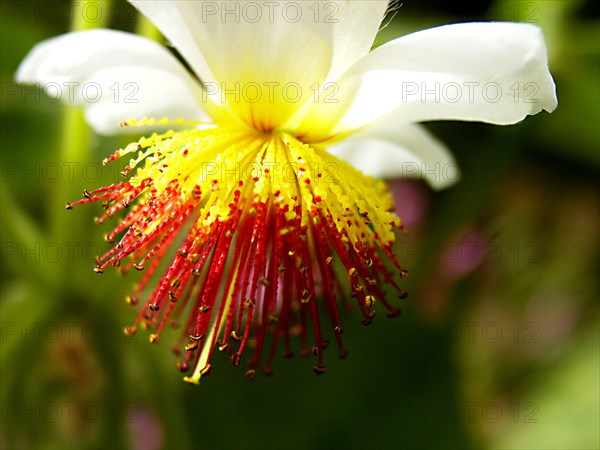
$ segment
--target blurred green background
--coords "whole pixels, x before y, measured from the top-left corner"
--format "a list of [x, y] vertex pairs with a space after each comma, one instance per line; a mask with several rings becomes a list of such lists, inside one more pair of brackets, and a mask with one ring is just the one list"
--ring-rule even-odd
[[[134, 280], [109, 270], [101, 278], [92, 271], [94, 256], [107, 248], [102, 236], [110, 227], [93, 225], [99, 204], [64, 212], [64, 202], [79, 199], [83, 188], [93, 188], [120, 181], [119, 166], [102, 167], [100, 161], [127, 142], [127, 138], [102, 138], [70, 126], [81, 122], [81, 114], [13, 81], [15, 68], [35, 43], [71, 29], [75, 12], [70, 2], [9, 0], [1, 2], [1, 152], [2, 163], [1, 232], [1, 448], [208, 448], [212, 449], [519, 448], [599, 448], [599, 195], [600, 137], [599, 13], [596, 1], [404, 1], [393, 21], [380, 33], [376, 45], [409, 32], [446, 23], [482, 20], [508, 20], [534, 23], [543, 29], [549, 50], [550, 66], [558, 88], [559, 106], [553, 114], [542, 113], [510, 128], [464, 123], [433, 123], [427, 126], [454, 151], [463, 174], [460, 184], [437, 194], [420, 181], [393, 181], [391, 185], [411, 234], [399, 238], [396, 251], [411, 274], [405, 285], [410, 294], [400, 319], [377, 318], [372, 327], [363, 327], [357, 314], [344, 317], [348, 360], [327, 356], [328, 374], [316, 378], [309, 360], [277, 360], [273, 378], [261, 376], [250, 382], [220, 354], [215, 355], [212, 375], [195, 388], [182, 382], [168, 345], [150, 346], [144, 333], [128, 339], [120, 331], [135, 315], [123, 301]], [[96, 22], [131, 31], [145, 27], [136, 12], [126, 2], [98, 2], [102, 17], [89, 15]]]

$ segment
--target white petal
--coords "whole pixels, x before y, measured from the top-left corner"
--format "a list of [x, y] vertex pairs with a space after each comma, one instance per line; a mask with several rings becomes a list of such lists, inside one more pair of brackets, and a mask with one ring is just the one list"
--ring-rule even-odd
[[191, 78], [180, 64], [165, 48], [150, 40], [129, 33], [99, 29], [62, 35], [37, 44], [21, 64], [16, 75], [17, 82], [37, 83], [46, 90], [48, 94], [69, 103], [83, 105], [89, 122], [98, 132], [109, 134], [119, 131], [119, 122], [132, 117], [152, 116], [160, 119], [167, 115], [171, 118], [207, 119], [200, 106], [201, 91], [197, 83]]
[[36, 45], [22, 62], [16, 74], [17, 81], [22, 82], [70, 82], [86, 78], [95, 70], [126, 65], [132, 66], [155, 67], [178, 74], [184, 74], [185, 70], [181, 65], [164, 47], [153, 41], [133, 34], [120, 31], [104, 29], [97, 29], [88, 31], [69, 33], [49, 39]]
[[[115, 134], [119, 129], [119, 124], [125, 120], [133, 118], [149, 117], [159, 119], [166, 117], [170, 120], [182, 119], [187, 120], [208, 120], [207, 116], [199, 107], [197, 99], [201, 94], [201, 90], [197, 86], [195, 94], [190, 89], [190, 85], [182, 78], [175, 76], [171, 73], [158, 69], [121, 66], [96, 72], [83, 85], [95, 83], [102, 95], [96, 99], [88, 97], [84, 102], [86, 118], [96, 131], [103, 134]], [[135, 82], [131, 82], [132, 74], [135, 74]], [[123, 132], [131, 129], [122, 128]], [[95, 89], [87, 89], [93, 93]]]
[[353, 64], [369, 52], [372, 46], [387, 9], [389, 1], [369, 0], [358, 0], [354, 1], [347, 1], [327, 2], [322, 5], [321, 20], [333, 22], [333, 59], [330, 71], [327, 77], [327, 81], [335, 81]]
[[439, 27], [411, 34], [385, 44], [363, 58], [347, 71], [338, 82], [335, 103], [322, 102], [314, 105], [303, 126], [307, 130], [317, 125], [334, 133], [358, 128], [396, 109], [406, 123], [428, 120], [453, 120], [482, 121], [497, 124], [513, 124], [544, 109], [550, 112], [557, 106], [554, 82], [548, 70], [546, 50], [541, 30], [533, 25], [510, 23], [467, 23]]
[[[329, 1], [322, 4], [321, 8], [326, 13], [321, 16], [321, 20], [332, 22], [332, 45], [333, 51], [331, 67], [325, 81], [313, 89], [313, 99], [331, 99], [332, 95], [337, 93], [337, 80], [346, 70], [361, 58], [369, 53], [388, 7], [389, 1], [369, 0], [364, 1], [358, 0], [348, 1]], [[290, 129], [297, 129], [311, 107], [312, 102], [308, 101], [292, 115], [283, 128]]]
[[186, 14], [182, 7], [184, 2], [179, 2], [160, 0], [128, 0], [132, 5], [148, 18], [180, 53], [203, 82], [214, 82], [216, 81], [203, 55], [195, 41], [192, 33], [185, 21], [182, 14]]
[[[141, 11], [153, 20], [161, 30], [181, 52], [206, 82], [208, 92], [223, 92], [231, 108], [246, 122], [259, 128], [268, 129], [279, 126], [312, 95], [317, 86], [321, 85], [330, 69], [332, 57], [333, 24], [325, 22], [322, 17], [315, 21], [315, 13], [324, 6], [319, 2], [244, 2], [184, 1], [173, 3], [147, 1], [135, 3]], [[189, 49], [192, 43], [200, 50], [201, 56]], [[206, 78], [207, 70], [213, 77]]]
[[335, 145], [326, 149], [331, 153], [347, 161], [368, 175], [380, 178], [392, 179], [422, 177], [435, 189], [442, 189], [458, 181], [459, 177], [458, 167], [453, 157], [445, 145], [435, 138], [421, 126], [416, 124], [399, 124], [397, 118], [392, 115], [375, 123]]

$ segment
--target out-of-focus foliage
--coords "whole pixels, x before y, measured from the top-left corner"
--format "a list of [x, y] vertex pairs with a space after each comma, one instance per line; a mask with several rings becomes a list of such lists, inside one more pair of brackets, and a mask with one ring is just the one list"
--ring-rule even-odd
[[[259, 377], [251, 383], [221, 355], [216, 355], [213, 374], [195, 388], [182, 383], [167, 345], [149, 346], [143, 333], [127, 339], [120, 330], [135, 314], [122, 300], [133, 282], [108, 270], [101, 278], [92, 271], [94, 255], [107, 249], [102, 237], [105, 228], [92, 225], [97, 205], [65, 212], [64, 203], [79, 198], [82, 190], [120, 181], [119, 166], [103, 167], [98, 163], [128, 138], [99, 138], [80, 126], [82, 113], [49, 100], [39, 91], [13, 83], [15, 67], [36, 42], [70, 30], [73, 14], [70, 2], [10, 1], [1, 2], [1, 74], [2, 92], [0, 138], [2, 164], [1, 349], [1, 447], [12, 448], [468, 448], [600, 448], [598, 315], [599, 215], [597, 174], [600, 160], [599, 11], [594, 0], [466, 2], [404, 1], [393, 21], [380, 33], [378, 44], [409, 32], [446, 23], [476, 20], [512, 20], [536, 23], [544, 30], [559, 97], [559, 108], [551, 115], [543, 113], [513, 127], [452, 123], [432, 123], [429, 128], [453, 149], [461, 166], [462, 182], [447, 191], [433, 194], [422, 182], [392, 182], [399, 212], [405, 217], [410, 233], [399, 238], [396, 252], [410, 271], [403, 317], [394, 321], [378, 317], [373, 326], [364, 328], [357, 316], [343, 317], [350, 357], [342, 362], [327, 354], [328, 374], [315, 378], [304, 360], [278, 360], [273, 378]], [[140, 28], [140, 17], [128, 4], [98, 2], [109, 26], [132, 31]]]

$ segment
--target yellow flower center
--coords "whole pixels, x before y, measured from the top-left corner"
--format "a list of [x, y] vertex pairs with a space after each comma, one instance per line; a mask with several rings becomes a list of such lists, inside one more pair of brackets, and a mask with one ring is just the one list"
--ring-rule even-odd
[[[143, 138], [116, 153], [116, 157], [135, 155], [130, 161], [126, 172], [138, 169], [129, 182], [138, 187], [145, 180], [152, 180], [152, 189], [161, 192], [174, 182], [178, 183], [178, 192], [182, 198], [203, 197], [206, 201], [200, 213], [206, 227], [216, 220], [227, 220], [230, 213], [228, 206], [236, 190], [243, 184], [245, 193], [264, 201], [274, 196], [282, 207], [293, 207], [299, 204], [308, 211], [325, 208], [331, 215], [339, 230], [345, 229], [353, 242], [362, 235], [373, 245], [373, 235], [378, 234], [380, 241], [386, 245], [392, 244], [394, 239], [392, 228], [399, 225], [399, 220], [392, 211], [393, 203], [384, 182], [374, 180], [333, 155], [305, 144], [286, 132], [261, 133], [252, 129], [224, 125], [203, 129], [191, 129], [183, 131], [172, 131]], [[368, 212], [370, 225], [351, 225], [356, 217]], [[149, 121], [129, 121], [128, 125], [145, 124]], [[302, 226], [309, 219], [304, 216]]]

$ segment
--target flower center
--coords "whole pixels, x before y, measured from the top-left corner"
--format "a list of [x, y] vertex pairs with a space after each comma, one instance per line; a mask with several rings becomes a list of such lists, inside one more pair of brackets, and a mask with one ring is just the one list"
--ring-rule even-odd
[[[400, 270], [391, 250], [394, 240], [393, 228], [400, 227], [400, 221], [392, 212], [392, 200], [384, 184], [363, 175], [357, 170], [326, 152], [307, 145], [285, 132], [264, 133], [219, 124], [213, 128], [173, 131], [144, 138], [115, 153], [109, 160], [134, 154], [124, 174], [136, 173], [126, 182], [85, 193], [86, 198], [76, 203], [104, 200], [105, 214], [96, 221], [102, 222], [125, 209], [130, 210], [106, 239], [116, 246], [98, 259], [96, 271], [100, 273], [109, 265], [146, 271], [129, 303], [137, 304], [140, 297], [148, 298], [133, 327], [127, 327], [126, 333], [133, 334], [139, 325], [154, 330], [150, 342], [157, 342], [166, 323], [179, 326], [180, 317], [187, 313], [182, 340], [174, 349], [179, 355], [185, 348], [185, 356], [178, 366], [182, 371], [195, 370], [186, 380], [195, 384], [210, 368], [209, 362], [215, 346], [224, 351], [232, 351], [231, 360], [237, 366], [247, 345], [255, 348], [247, 374], [252, 377], [260, 363], [268, 374], [279, 341], [283, 340], [287, 354], [291, 353], [290, 336], [300, 335], [302, 352], [316, 355], [315, 373], [323, 373], [322, 355], [329, 342], [322, 330], [319, 309], [326, 310], [341, 356], [346, 355], [341, 340], [341, 324], [336, 296], [354, 297], [366, 323], [373, 319], [376, 297], [392, 317], [400, 311], [385, 300], [382, 282], [389, 282], [404, 296], [382, 258], [387, 258]], [[163, 260], [170, 258], [157, 289], [146, 293], [146, 285]], [[261, 362], [268, 335], [272, 335], [268, 356]], [[173, 256], [167, 252], [171, 246], [178, 248]], [[336, 270], [336, 261], [343, 270]]]

